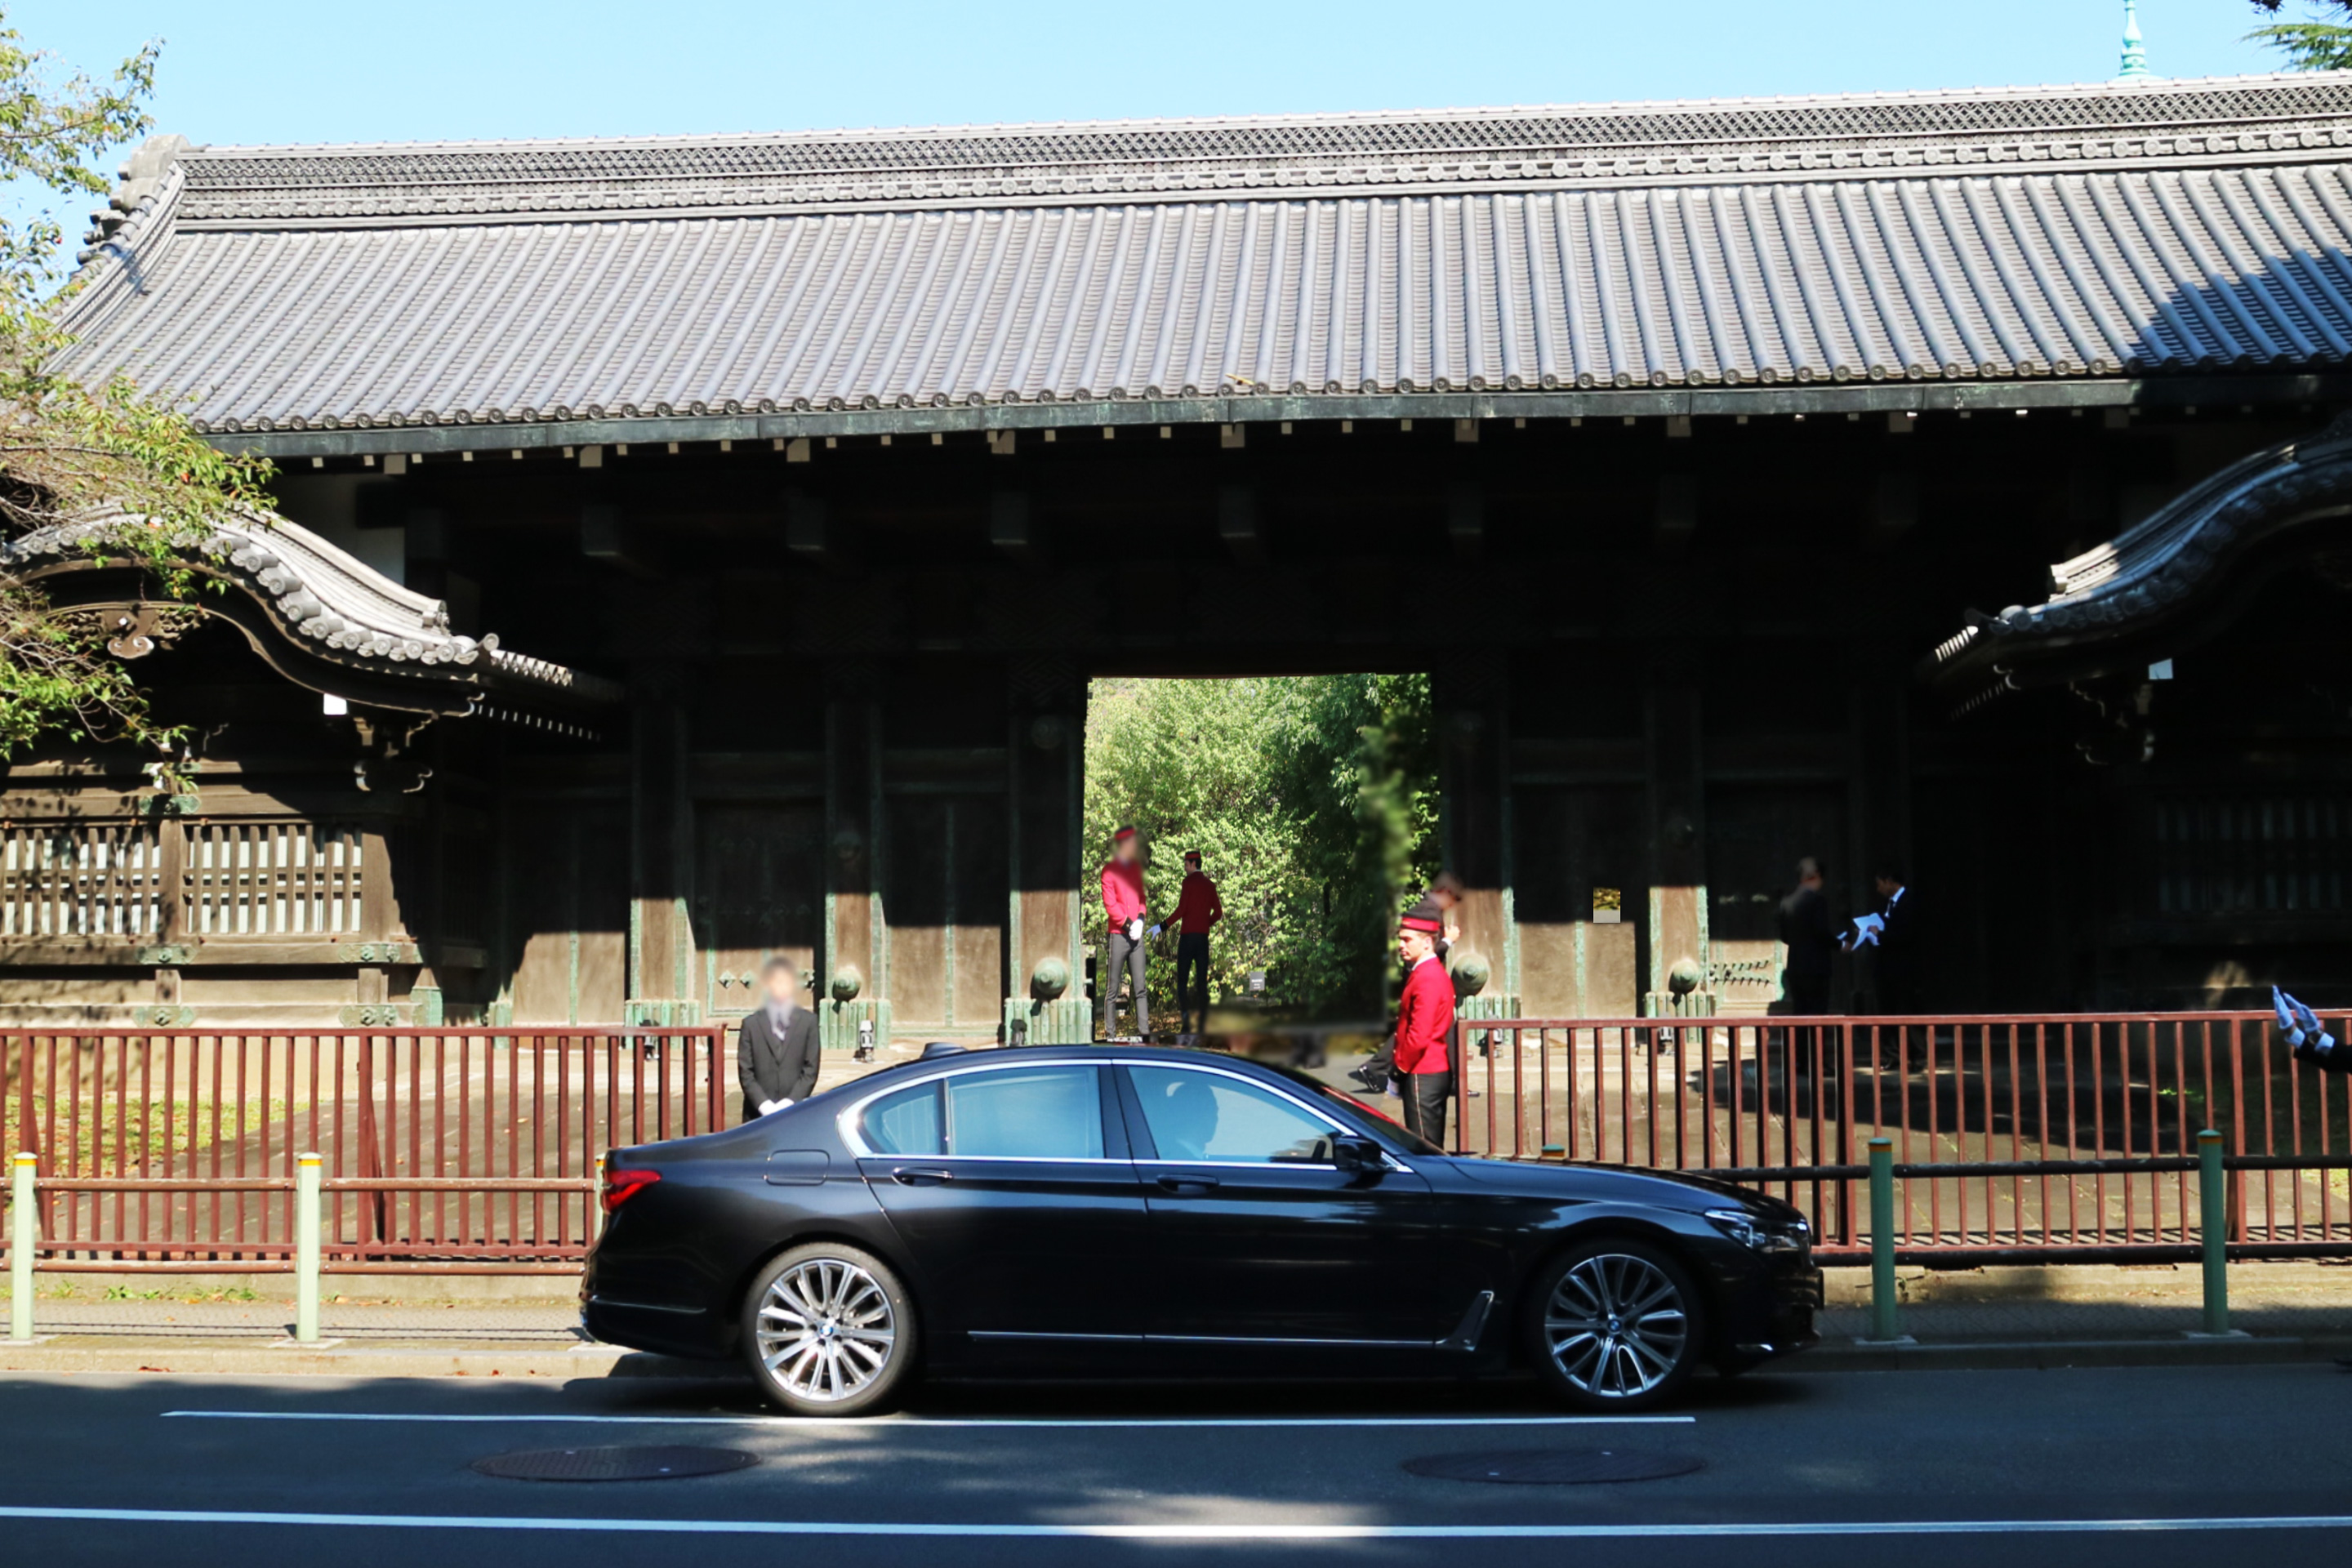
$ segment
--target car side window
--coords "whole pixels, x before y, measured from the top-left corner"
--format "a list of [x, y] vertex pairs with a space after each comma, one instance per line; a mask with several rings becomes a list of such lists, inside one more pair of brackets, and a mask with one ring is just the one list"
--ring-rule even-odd
[[947, 1079], [948, 1153], [958, 1156], [1034, 1159], [1097, 1159], [1103, 1157], [1104, 1144], [1097, 1069], [1089, 1064], [968, 1072]]
[[1281, 1096], [1234, 1077], [1184, 1068], [1134, 1066], [1128, 1068], [1160, 1159], [1173, 1161], [1216, 1161], [1320, 1164], [1330, 1163], [1332, 1128]]
[[878, 1154], [940, 1155], [945, 1152], [940, 1105], [940, 1085], [934, 1079], [879, 1098], [866, 1108], [860, 1121], [866, 1143]]

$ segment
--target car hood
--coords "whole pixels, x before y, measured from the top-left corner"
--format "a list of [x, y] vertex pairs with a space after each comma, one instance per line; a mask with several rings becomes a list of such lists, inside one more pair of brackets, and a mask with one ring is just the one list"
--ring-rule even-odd
[[1695, 1173], [1639, 1169], [1597, 1163], [1539, 1163], [1454, 1156], [1450, 1163], [1456, 1171], [1474, 1181], [1530, 1197], [1568, 1196], [1646, 1204], [1696, 1212], [1735, 1205], [1777, 1220], [1799, 1215], [1790, 1205], [1747, 1188]]

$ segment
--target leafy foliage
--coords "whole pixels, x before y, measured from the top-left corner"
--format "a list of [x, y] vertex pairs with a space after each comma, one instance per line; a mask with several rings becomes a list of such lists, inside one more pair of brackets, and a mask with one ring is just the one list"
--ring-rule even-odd
[[[2311, 71], [2352, 68], [2352, 26], [2316, 20], [2267, 24], [2245, 35], [2248, 40], [2266, 43], [2285, 56], [2290, 69]], [[2251, 0], [2256, 9], [2274, 16], [2281, 10], [2282, 0]], [[2352, 0], [2327, 0], [2325, 8], [2332, 8], [2352, 17]]]
[[[269, 469], [261, 460], [221, 454], [205, 444], [176, 408], [150, 400], [127, 380], [86, 386], [56, 369], [68, 340], [55, 323], [56, 309], [89, 279], [55, 289], [64, 236], [53, 219], [9, 219], [0, 208], [0, 531], [12, 535], [70, 521], [92, 526], [82, 546], [91, 555], [143, 564], [155, 594], [182, 598], [195, 583], [183, 564], [191, 542], [207, 538], [225, 517], [259, 510]], [[180, 733], [156, 721], [136, 681], [106, 653], [107, 629], [96, 616], [57, 608], [37, 584], [0, 579], [0, 759], [56, 732], [76, 742], [121, 741], [168, 749]], [[148, 44], [101, 83], [79, 74], [58, 77], [44, 55], [28, 47], [0, 10], [0, 178], [16, 196], [36, 184], [61, 195], [103, 195], [110, 188], [94, 165], [106, 150], [151, 129], [142, 105], [152, 87], [160, 46]], [[108, 255], [96, 267], [121, 266], [122, 256]]]
[[[1435, 758], [1425, 677], [1359, 675], [1226, 680], [1097, 681], [1087, 725], [1085, 831], [1089, 849], [1099, 851], [1121, 823], [1140, 827], [1151, 856], [1147, 885], [1155, 918], [1173, 910], [1186, 849], [1200, 849], [1227, 912], [1212, 939], [1212, 995], [1239, 995], [1250, 970], [1267, 971], [1269, 1002], [1323, 1016], [1375, 1016], [1384, 1005], [1392, 922], [1405, 898], [1426, 885], [1437, 869]], [[1154, 1007], [1173, 1011], [1173, 939], [1151, 970]], [[1088, 876], [1088, 933], [1095, 939], [1100, 924]]]

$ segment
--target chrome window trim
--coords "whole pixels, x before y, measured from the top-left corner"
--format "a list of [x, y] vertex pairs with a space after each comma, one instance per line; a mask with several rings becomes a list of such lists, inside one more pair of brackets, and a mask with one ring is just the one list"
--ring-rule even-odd
[[[1265, 1161], [1124, 1161], [1102, 1157], [1045, 1157], [882, 1153], [868, 1147], [861, 1134], [862, 1117], [866, 1107], [878, 1100], [914, 1088], [969, 1073], [1069, 1067], [1097, 1068], [1108, 1066], [1198, 1071], [1231, 1079], [1285, 1100], [1335, 1132], [1363, 1135], [1287, 1088], [1210, 1062], [1178, 1061], [1107, 1056], [1102, 1058], [997, 1061], [960, 1061], [875, 1090], [848, 1103], [836, 1116], [836, 1131], [854, 1159], [879, 1158], [993, 1160], [1037, 1163], [1068, 1163], [1208, 1164], [1258, 1169], [1272, 1167], [1334, 1171], [1337, 1166]], [[1381, 1154], [1386, 1168], [1404, 1173], [1415, 1173], [1412, 1166], [1385, 1147]]]
[[1013, 1155], [866, 1153], [856, 1158], [883, 1161], [903, 1161], [928, 1164], [961, 1162], [1029, 1164], [1068, 1164], [1131, 1166], [1136, 1163], [1129, 1159], [1102, 1156], [1018, 1156]]

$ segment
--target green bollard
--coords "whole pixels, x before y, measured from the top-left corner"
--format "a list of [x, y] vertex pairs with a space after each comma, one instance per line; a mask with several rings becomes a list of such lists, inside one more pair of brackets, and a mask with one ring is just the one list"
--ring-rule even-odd
[[1873, 1298], [1872, 1308], [1872, 1338], [1878, 1342], [1893, 1342], [1901, 1338], [1896, 1297], [1895, 1263], [1896, 1237], [1893, 1166], [1893, 1141], [1882, 1135], [1868, 1140]]
[[37, 1192], [37, 1154], [21, 1151], [13, 1157], [10, 1247], [11, 1259], [11, 1341], [25, 1342], [34, 1338], [34, 1259], [38, 1242]]
[[2198, 1133], [2201, 1208], [2200, 1242], [2202, 1256], [2204, 1307], [2204, 1334], [2218, 1336], [2230, 1335], [2227, 1266], [2227, 1182], [2223, 1168], [2223, 1137], [2219, 1131], [2208, 1128]]
[[296, 1284], [297, 1288], [295, 1340], [299, 1344], [316, 1343], [320, 1338], [319, 1323], [321, 1234], [322, 1159], [317, 1152], [298, 1153], [294, 1217]]

